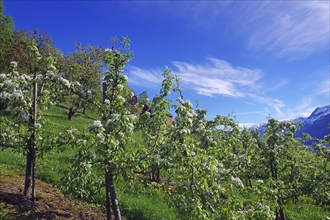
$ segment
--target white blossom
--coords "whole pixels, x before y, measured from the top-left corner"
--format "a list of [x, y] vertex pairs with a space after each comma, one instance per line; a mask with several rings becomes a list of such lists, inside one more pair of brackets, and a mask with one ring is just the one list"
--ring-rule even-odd
[[10, 65], [14, 68], [16, 68], [18, 64], [17, 63], [16, 61], [11, 61]]
[[235, 177], [231, 177], [231, 179], [237, 187], [244, 188], [244, 184], [243, 183], [240, 179], [241, 178]]
[[255, 182], [262, 183], [263, 183], [265, 182], [261, 179], [259, 179]]
[[18, 90], [14, 91], [12, 94], [12, 98], [14, 99], [18, 99], [22, 98], [23, 100], [23, 96], [22, 91]]
[[5, 80], [3, 83], [5, 84], [3, 85], [10, 88], [15, 86], [15, 84], [11, 81], [13, 80], [8, 79], [10, 80]]
[[187, 116], [191, 118], [193, 117], [193, 114], [191, 112], [187, 112]]
[[187, 106], [192, 107], [192, 102], [191, 104], [190, 100], [187, 100], [185, 103]]
[[125, 98], [119, 95], [118, 97], [117, 97], [119, 101], [124, 102], [125, 102]]
[[104, 101], [105, 104], [110, 105], [110, 100], [106, 99]]
[[119, 84], [118, 83], [117, 88], [120, 92], [124, 87], [123, 85]]
[[56, 67], [54, 65], [50, 65], [48, 69], [54, 71], [56, 70]]
[[178, 109], [182, 111], [184, 111], [186, 109], [183, 105], [179, 105]]
[[69, 81], [68, 80], [63, 78], [64, 77], [59, 77], [59, 79], [63, 85], [64, 85], [69, 88], [70, 88], [71, 85]]
[[100, 120], [97, 120], [93, 122], [92, 126], [95, 127], [102, 127], [102, 124]]
[[47, 71], [46, 76], [51, 79], [55, 76], [55, 73], [52, 71]]
[[241, 154], [243, 155], [241, 155], [238, 157], [238, 161], [241, 162], [245, 161], [246, 158], [245, 155]]
[[96, 137], [102, 142], [106, 139], [105, 138], [103, 134], [101, 133], [97, 133]]
[[128, 123], [128, 125], [129, 129], [133, 129], [134, 127], [135, 126], [131, 123]]
[[5, 79], [6, 78], [6, 74], [2, 73], [1, 75], [0, 73], [0, 79]]
[[80, 82], [76, 81], [72, 84], [74, 84], [74, 86], [76, 86], [80, 87], [81, 86]]

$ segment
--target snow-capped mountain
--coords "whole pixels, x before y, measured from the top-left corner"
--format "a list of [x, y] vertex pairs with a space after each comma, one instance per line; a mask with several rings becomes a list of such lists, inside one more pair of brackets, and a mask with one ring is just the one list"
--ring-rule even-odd
[[[313, 137], [314, 138], [323, 139], [324, 137], [325, 136], [330, 134], [330, 105], [326, 105], [328, 106], [320, 107], [316, 108], [311, 114], [308, 118], [300, 117], [292, 120], [295, 124], [300, 125], [301, 125], [300, 129], [296, 132], [295, 137], [299, 137], [299, 138], [303, 137], [303, 133], [307, 133]], [[257, 127], [250, 128], [253, 129], [258, 129], [260, 134], [263, 135], [266, 129], [264, 124]]]
[[[325, 117], [326, 118], [330, 116], [330, 105], [326, 105], [328, 106], [320, 107], [316, 108], [309, 117], [304, 120], [303, 119], [303, 123], [307, 125], [308, 124], [312, 124], [321, 119]], [[329, 122], [330, 124], [330, 121]]]
[[303, 133], [307, 133], [311, 135], [312, 137], [320, 139], [321, 139], [325, 138], [323, 137], [330, 134], [330, 105], [326, 105], [328, 106], [320, 107], [316, 108], [309, 117], [302, 121], [302, 126], [297, 132], [295, 136], [296, 137], [302, 137]]

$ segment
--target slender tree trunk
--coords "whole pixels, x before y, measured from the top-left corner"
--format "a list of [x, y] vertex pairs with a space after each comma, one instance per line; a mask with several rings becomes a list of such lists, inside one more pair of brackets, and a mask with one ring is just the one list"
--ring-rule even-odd
[[102, 92], [103, 104], [106, 98], [107, 100], [107, 86], [106, 82], [103, 82], [102, 85]]
[[35, 201], [36, 196], [35, 185], [35, 170], [36, 152], [36, 136], [37, 118], [37, 107], [38, 107], [37, 103], [38, 97], [37, 93], [38, 89], [37, 83], [38, 82], [34, 81], [33, 90], [34, 90], [34, 94], [33, 99], [34, 97], [33, 110], [33, 132], [33, 140], [31, 140], [32, 144], [31, 153], [31, 165], [32, 183], [32, 201]]
[[28, 196], [31, 186], [31, 182], [32, 184], [32, 196], [31, 194], [32, 201], [35, 201], [36, 196], [35, 185], [35, 166], [36, 154], [35, 150], [36, 136], [37, 113], [37, 84], [38, 83], [34, 82], [33, 87], [33, 93], [34, 91], [33, 100], [33, 106], [32, 113], [30, 110], [29, 125], [29, 130], [31, 133], [30, 137], [28, 141], [28, 149], [26, 161], [26, 170], [25, 179], [24, 196]]
[[156, 182], [159, 183], [160, 183], [160, 168], [158, 164], [156, 164]]
[[248, 183], [250, 188], [252, 188], [253, 187], [250, 175], [248, 175]]
[[71, 107], [69, 110], [68, 116], [68, 120], [72, 120], [73, 117], [75, 113], [75, 110]]
[[280, 216], [281, 220], [286, 220], [286, 218], [283, 207], [281, 204], [279, 211]]
[[69, 110], [68, 116], [68, 120], [72, 120], [72, 119], [74, 115], [81, 106], [81, 102], [79, 102], [76, 107], [76, 108], [71, 107]]
[[31, 152], [32, 146], [32, 140], [33, 138], [31, 133], [30, 140], [28, 140], [28, 151], [26, 157], [26, 164], [25, 181], [24, 190], [23, 194], [24, 196], [28, 196], [30, 190], [31, 184], [31, 173], [32, 155], [31, 157], [32, 151]]
[[105, 174], [105, 179], [106, 195], [106, 206], [107, 220], [111, 220], [111, 198], [110, 189], [111, 187], [109, 177], [110, 177], [109, 172], [106, 171]]
[[113, 176], [112, 172], [106, 171], [106, 204], [107, 216], [107, 220], [110, 220], [111, 218], [111, 208], [112, 208], [115, 220], [121, 220], [121, 216], [119, 207], [117, 199], [114, 185], [113, 180]]
[[31, 197], [32, 201], [35, 201], [36, 199], [36, 186], [35, 182], [36, 176], [36, 153], [34, 148], [31, 153], [31, 160], [32, 158], [31, 165], [31, 174], [32, 184], [31, 189], [32, 187]]
[[121, 215], [119, 207], [118, 202], [116, 195], [115, 189], [113, 181], [113, 174], [111, 173], [109, 173], [110, 189], [111, 202], [112, 208], [114, 214], [115, 220], [121, 220]]

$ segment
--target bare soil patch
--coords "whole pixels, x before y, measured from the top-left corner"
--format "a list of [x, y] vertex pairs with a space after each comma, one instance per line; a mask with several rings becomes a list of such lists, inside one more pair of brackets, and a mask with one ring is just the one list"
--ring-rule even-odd
[[79, 201], [67, 198], [60, 192], [49, 184], [39, 180], [36, 181], [37, 193], [37, 201], [34, 203], [22, 195], [24, 184], [24, 176], [0, 176], [0, 219], [29, 219], [33, 220], [38, 219], [84, 219], [93, 220], [106, 219], [105, 213], [104, 209]]

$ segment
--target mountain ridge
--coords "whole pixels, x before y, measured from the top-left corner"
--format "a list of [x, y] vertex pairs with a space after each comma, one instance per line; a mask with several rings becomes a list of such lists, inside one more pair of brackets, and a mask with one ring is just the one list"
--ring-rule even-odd
[[[327, 105], [322, 107], [318, 107], [312, 112], [310, 116], [306, 117], [299, 117], [291, 120], [294, 124], [298, 125], [302, 125], [301, 126], [298, 130], [294, 136], [294, 137], [298, 138], [302, 138], [304, 133], [308, 134], [314, 138], [319, 139], [323, 139], [324, 137], [325, 136], [330, 134], [330, 105]], [[264, 134], [266, 129], [265, 124], [262, 124], [258, 126], [251, 127], [250, 130], [256, 129], [259, 131], [260, 135]], [[305, 143], [309, 144], [312, 142], [307, 142]]]

